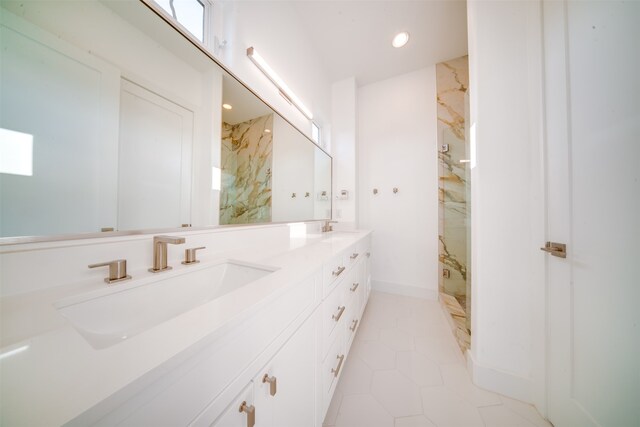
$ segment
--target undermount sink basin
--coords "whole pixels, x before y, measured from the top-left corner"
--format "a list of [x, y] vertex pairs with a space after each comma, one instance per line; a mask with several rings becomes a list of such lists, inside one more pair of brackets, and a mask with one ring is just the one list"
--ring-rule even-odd
[[67, 318], [83, 337], [96, 349], [106, 348], [151, 328], [163, 322], [231, 292], [274, 272], [277, 268], [227, 260], [227, 261], [164, 278], [158, 277], [158, 280], [145, 280], [137, 287], [134, 282], [127, 284], [120, 284], [121, 291], [114, 287], [113, 292], [79, 301], [75, 298], [59, 301], [54, 305], [62, 315]]

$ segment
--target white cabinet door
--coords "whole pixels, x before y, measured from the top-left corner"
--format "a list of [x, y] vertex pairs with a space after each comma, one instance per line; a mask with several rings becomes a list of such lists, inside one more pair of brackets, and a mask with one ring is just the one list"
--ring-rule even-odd
[[[250, 383], [240, 394], [227, 408], [221, 416], [210, 425], [213, 427], [252, 427], [253, 421], [252, 417], [257, 420], [257, 417], [259, 412], [256, 408], [253, 397], [253, 383]], [[241, 406], [243, 410], [240, 410]]]
[[315, 327], [315, 316], [306, 321], [294, 335], [281, 349], [254, 380], [255, 394], [255, 405], [260, 414], [256, 419], [256, 427], [313, 427], [315, 423], [315, 388], [316, 352]]

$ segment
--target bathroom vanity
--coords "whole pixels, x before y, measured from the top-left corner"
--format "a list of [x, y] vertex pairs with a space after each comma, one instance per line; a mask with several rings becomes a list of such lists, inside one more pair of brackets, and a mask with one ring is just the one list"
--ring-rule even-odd
[[[255, 426], [300, 427], [321, 425], [359, 325], [370, 291], [370, 233], [366, 231], [320, 233], [273, 244], [272, 251], [222, 251], [206, 257], [196, 266], [175, 265], [172, 271], [155, 274], [140, 269], [132, 272], [133, 279], [109, 286], [96, 280], [34, 291], [2, 299], [3, 338], [24, 336], [13, 345], [28, 347], [0, 360], [2, 372], [1, 425], [138, 426]], [[30, 325], [22, 325], [24, 313], [31, 314]], [[187, 234], [187, 244], [195, 240]]]

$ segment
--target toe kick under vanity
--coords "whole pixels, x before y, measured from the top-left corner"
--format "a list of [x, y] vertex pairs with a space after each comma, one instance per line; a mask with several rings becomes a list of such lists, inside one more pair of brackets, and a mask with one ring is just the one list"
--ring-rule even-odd
[[[99, 305], [88, 305], [87, 326], [81, 311], [63, 312], [83, 298], [80, 294], [48, 301], [62, 319], [57, 330], [29, 340], [30, 350], [2, 361], [2, 425], [134, 426], [301, 427], [320, 427], [347, 359], [370, 293], [371, 234], [367, 231], [326, 233], [297, 247], [257, 261], [268, 274], [153, 325], [144, 325], [147, 314], [152, 323], [154, 310], [167, 304], [160, 293], [151, 296], [140, 319], [135, 309], [123, 310], [121, 323], [132, 322], [130, 336], [114, 341], [100, 319], [105, 317]], [[145, 289], [179, 283], [183, 286], [222, 263], [233, 264], [233, 259], [204, 260], [196, 266], [140, 279], [106, 287], [100, 297], [126, 297], [131, 290], [143, 298]], [[106, 306], [117, 307], [120, 302], [114, 300]], [[37, 296], [40, 305], [48, 296]], [[100, 338], [100, 327], [106, 337]]]

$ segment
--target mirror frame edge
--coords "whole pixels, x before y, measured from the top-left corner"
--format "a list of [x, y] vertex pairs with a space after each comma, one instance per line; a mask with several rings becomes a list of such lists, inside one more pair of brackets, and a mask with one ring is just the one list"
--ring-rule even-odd
[[[22, 236], [0, 237], [0, 247], [24, 244], [54, 242], [140, 235], [147, 235], [154, 234], [214, 230], [218, 229], [280, 225], [295, 223], [303, 223], [333, 220], [333, 190], [330, 200], [330, 217], [326, 219], [314, 219], [290, 221], [271, 222], [240, 224], [228, 224], [191, 227], [179, 227], [101, 232], [92, 232], [39, 236]], [[225, 72], [233, 78], [303, 136], [317, 148], [327, 155], [331, 161], [331, 187], [333, 187], [333, 157], [322, 147], [303, 132], [268, 102], [259, 95], [234, 73], [223, 64], [196, 39], [163, 11], [153, 0], [138, 0], [161, 19], [204, 54]]]

